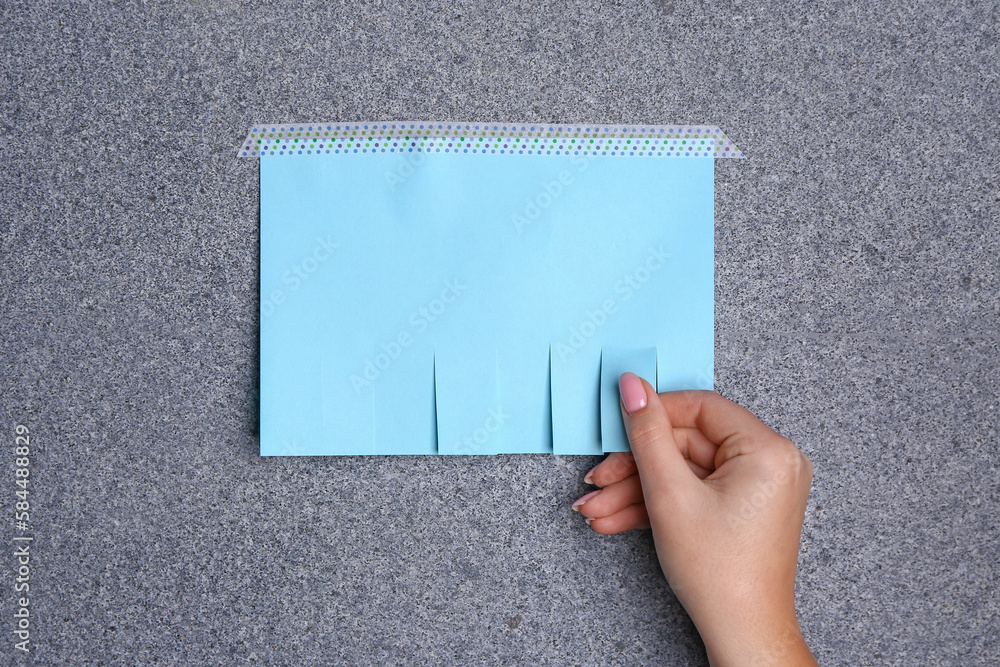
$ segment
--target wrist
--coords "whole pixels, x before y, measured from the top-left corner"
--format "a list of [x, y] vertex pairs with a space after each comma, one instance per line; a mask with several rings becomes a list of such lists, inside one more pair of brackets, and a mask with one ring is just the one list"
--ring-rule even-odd
[[793, 608], [780, 612], [760, 612], [748, 617], [727, 619], [720, 622], [714, 622], [703, 628], [703, 624], [697, 626], [705, 645], [711, 667], [722, 667], [752, 665], [782, 666], [787, 665], [816, 665], [815, 661], [801, 633]]

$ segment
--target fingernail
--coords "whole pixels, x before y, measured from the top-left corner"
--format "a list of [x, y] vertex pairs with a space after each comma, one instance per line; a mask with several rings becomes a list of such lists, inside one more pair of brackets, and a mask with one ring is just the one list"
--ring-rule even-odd
[[587, 484], [593, 484], [592, 480], [592, 476], [594, 472], [598, 466], [595, 465], [585, 476], [583, 481]]
[[643, 386], [638, 376], [630, 372], [626, 372], [620, 376], [619, 384], [622, 401], [625, 409], [628, 414], [632, 414], [638, 410], [644, 408], [647, 404], [647, 397]]
[[591, 525], [595, 518], [586, 518], [585, 520], [588, 525]]
[[579, 507], [586, 502], [591, 498], [600, 492], [600, 488], [599, 490], [594, 491], [587, 494], [575, 501], [572, 506], [572, 510], [579, 511]]

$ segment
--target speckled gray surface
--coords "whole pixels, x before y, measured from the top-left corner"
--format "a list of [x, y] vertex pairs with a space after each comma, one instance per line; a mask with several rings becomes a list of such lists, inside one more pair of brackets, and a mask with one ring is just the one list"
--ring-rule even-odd
[[704, 664], [700, 641], [659, 574], [649, 534], [597, 537], [570, 508], [593, 457], [259, 459], [256, 453], [258, 272], [257, 163], [232, 158], [251, 122], [381, 118], [718, 123], [752, 158], [717, 168], [717, 387], [796, 441], [813, 458], [816, 474], [801, 551], [798, 599], [803, 630], [823, 665], [998, 664], [1000, 305], [998, 7], [996, 3], [803, 3], [771, 6], [753, 0], [726, 4], [554, 2], [350, 3], [169, 4], [3, 3], [0, 7], [0, 441], [4, 442], [3, 552], [12, 549], [13, 425], [27, 424], [39, 449], [32, 461], [32, 658], [13, 651], [13, 557], [3, 557], [2, 655], [37, 664], [542, 664], [565, 665]]

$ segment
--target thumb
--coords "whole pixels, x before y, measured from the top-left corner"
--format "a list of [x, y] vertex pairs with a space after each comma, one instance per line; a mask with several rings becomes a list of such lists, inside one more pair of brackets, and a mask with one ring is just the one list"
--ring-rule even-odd
[[647, 382], [633, 373], [627, 372], [620, 376], [619, 383], [622, 410], [625, 427], [643, 488], [644, 494], [659, 495], [666, 492], [675, 493], [691, 487], [698, 479], [687, 464], [674, 439], [672, 426], [667, 411], [655, 389]]

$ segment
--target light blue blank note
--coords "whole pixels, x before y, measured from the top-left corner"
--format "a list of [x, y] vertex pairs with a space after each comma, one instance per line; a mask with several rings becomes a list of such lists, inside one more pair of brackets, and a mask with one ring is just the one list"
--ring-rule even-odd
[[662, 387], [679, 388], [711, 376], [713, 353], [713, 159], [638, 158], [604, 155], [421, 154], [375, 153], [345, 155], [321, 154], [265, 155], [261, 158], [261, 261], [260, 426], [262, 455], [555, 453], [596, 454], [621, 448], [621, 438], [609, 435], [602, 400], [602, 350], [640, 351], [633, 368], [631, 353], [617, 359]]

